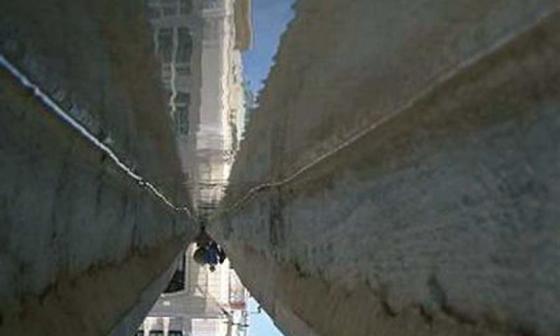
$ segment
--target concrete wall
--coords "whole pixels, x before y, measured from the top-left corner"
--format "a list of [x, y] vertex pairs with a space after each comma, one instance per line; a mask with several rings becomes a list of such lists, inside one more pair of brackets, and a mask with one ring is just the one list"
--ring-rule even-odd
[[[57, 335], [123, 335], [133, 332], [170, 278], [168, 269], [193, 232], [191, 219], [176, 213], [118, 169], [112, 161], [59, 119], [5, 70], [0, 69], [0, 334]], [[29, 1], [0, 3], [0, 53], [17, 67], [57, 103], [120, 156], [126, 164], [159, 188], [177, 205], [190, 203], [181, 188], [183, 179], [159, 83], [158, 63], [152, 58], [153, 48], [141, 1]]]
[[281, 47], [241, 151], [221, 213], [210, 225], [211, 232], [224, 243], [232, 262], [245, 284], [289, 335], [557, 335], [560, 331], [559, 307], [560, 297], [560, 237], [557, 200], [560, 195], [560, 119], [559, 90], [560, 18], [557, 1], [385, 1], [301, 0], [297, 6], [297, 17], [282, 40]]

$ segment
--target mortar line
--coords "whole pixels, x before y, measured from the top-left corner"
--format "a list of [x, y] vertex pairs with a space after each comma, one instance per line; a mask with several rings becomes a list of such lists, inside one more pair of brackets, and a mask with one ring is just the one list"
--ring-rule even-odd
[[416, 95], [400, 106], [388, 114], [375, 121], [368, 126], [358, 131], [330, 149], [321, 154], [286, 177], [276, 181], [266, 182], [250, 188], [238, 201], [220, 211], [214, 216], [210, 217], [210, 221], [216, 220], [228, 212], [232, 212], [240, 207], [255, 194], [263, 190], [281, 186], [290, 183], [304, 173], [330, 157], [335, 155], [344, 149], [354, 144], [359, 140], [377, 128], [413, 107], [419, 102], [428, 97], [442, 85], [458, 75], [460, 73], [487, 57], [497, 52], [520, 36], [530, 31], [552, 16], [558, 13], [560, 6], [558, 6], [548, 12], [542, 14], [532, 21], [521, 28], [505, 35], [494, 43], [491, 47], [481, 50], [469, 58], [451, 67], [447, 70], [442, 70], [439, 74], [435, 74], [433, 81]]
[[76, 131], [87, 141], [99, 150], [106, 154], [117, 167], [140, 186], [145, 188], [149, 192], [173, 210], [179, 212], [183, 212], [193, 219], [195, 219], [191, 210], [186, 206], [177, 206], [171, 202], [169, 198], [164, 195], [157, 187], [138, 174], [131, 168], [126, 165], [116, 154], [112, 149], [101, 141], [84, 126], [72, 117], [58, 104], [44, 92], [16, 67], [0, 53], [0, 65], [5, 69], [24, 87], [32, 91], [34, 96], [47, 107], [54, 114], [67, 125]]

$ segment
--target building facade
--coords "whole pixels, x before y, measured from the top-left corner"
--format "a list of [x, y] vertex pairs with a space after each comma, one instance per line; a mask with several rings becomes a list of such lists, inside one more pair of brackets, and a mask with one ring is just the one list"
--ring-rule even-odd
[[[236, 9], [250, 8], [248, 1], [242, 6], [235, 4], [235, 0], [146, 0], [146, 7], [152, 28], [154, 50], [160, 62], [162, 84], [168, 104], [168, 112], [174, 128], [183, 170], [187, 178], [185, 184], [199, 213], [203, 215], [220, 200], [227, 181], [233, 160], [238, 149], [245, 122], [245, 97], [240, 46], [250, 46], [250, 26], [235, 28], [241, 23], [248, 24], [248, 13], [235, 13]], [[192, 261], [193, 245], [177, 261], [175, 273], [166, 290], [157, 301], [137, 332], [137, 336], [185, 336], [244, 335], [247, 323], [246, 300], [249, 295], [227, 260], [212, 272]], [[243, 36], [238, 37], [235, 31], [243, 31]]]
[[198, 188], [194, 193], [194, 197], [198, 202], [199, 208], [203, 210], [210, 210], [221, 198], [230, 173], [233, 160], [238, 149], [242, 131], [245, 123], [245, 96], [243, 92], [243, 68], [241, 56], [241, 52], [250, 45], [250, 21], [246, 18], [250, 16], [248, 10], [251, 6], [247, 1], [237, 0], [214, 0], [205, 2], [202, 9], [203, 27], [202, 58], [201, 68], [202, 76], [200, 119], [197, 138], [197, 166]]
[[195, 248], [193, 244], [177, 262], [177, 274], [181, 274], [182, 286], [168, 287], [168, 291], [162, 294], [138, 330], [136, 336], [184, 336], [245, 335], [247, 323], [247, 315], [246, 304], [248, 293], [227, 260], [217, 268], [215, 272], [210, 272], [207, 267], [196, 264], [192, 259]]
[[161, 65], [161, 79], [167, 102], [169, 115], [175, 130], [183, 171], [187, 179], [185, 184], [192, 196], [194, 205], [203, 213], [212, 209], [222, 196], [245, 125], [246, 95], [244, 90], [243, 69], [241, 53], [251, 45], [250, 4], [249, 0], [146, 0], [146, 7], [153, 33], [153, 45]]
[[160, 75], [168, 112], [173, 125], [183, 172], [186, 178], [185, 185], [191, 192], [193, 188], [196, 168], [195, 155], [201, 100], [201, 86], [202, 76], [201, 72], [202, 40], [202, 23], [201, 12], [202, 0], [146, 0], [145, 4], [153, 36], [153, 46], [161, 67]]

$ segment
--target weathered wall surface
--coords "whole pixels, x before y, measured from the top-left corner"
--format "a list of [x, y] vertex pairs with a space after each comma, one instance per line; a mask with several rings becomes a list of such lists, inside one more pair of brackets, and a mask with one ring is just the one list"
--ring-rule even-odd
[[[557, 200], [560, 195], [560, 68], [556, 62], [560, 54], [560, 20], [557, 1], [383, 1], [301, 0], [297, 7], [297, 17], [283, 39], [277, 61], [263, 93], [237, 163], [221, 215], [210, 225], [211, 232], [222, 240], [240, 277], [283, 329], [294, 335], [559, 335], [560, 321], [555, 313], [560, 309], [560, 235]], [[256, 186], [243, 203], [236, 202]]]
[[[0, 335], [126, 335], [134, 330], [166, 284], [169, 274], [168, 269], [192, 233], [190, 219], [177, 214], [119, 170], [113, 162], [56, 117], [3, 68], [0, 73], [0, 300]], [[0, 52], [69, 113], [108, 145], [135, 171], [157, 186], [176, 204], [187, 204], [188, 200], [181, 189], [182, 176], [168, 119], [159, 87], [159, 73], [152, 57], [153, 48], [140, 1], [25, 1], [5, 1], [0, 4]]]

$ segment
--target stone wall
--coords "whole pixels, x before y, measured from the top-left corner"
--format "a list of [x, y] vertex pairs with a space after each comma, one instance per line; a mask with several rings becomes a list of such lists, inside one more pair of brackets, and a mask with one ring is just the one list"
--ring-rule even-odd
[[555, 314], [560, 308], [560, 234], [557, 218], [560, 189], [560, 136], [559, 91], [560, 18], [556, 1], [385, 1], [301, 0], [297, 6], [297, 16], [282, 40], [280, 50], [241, 151], [222, 210], [210, 225], [211, 232], [223, 242], [240, 277], [280, 326], [289, 335], [556, 335], [560, 332], [560, 320]]
[[[122, 335], [134, 330], [166, 284], [170, 275], [168, 269], [193, 233], [192, 219], [174, 211], [120, 170], [111, 159], [56, 116], [5, 69], [0, 69], [0, 303], [0, 334], [59, 335]], [[0, 53], [74, 118], [88, 129], [137, 173], [156, 186], [176, 204], [190, 205], [182, 188], [184, 178], [181, 173], [174, 140], [159, 84], [159, 71], [142, 5], [139, 1], [23, 1], [5, 1], [0, 6]]]

